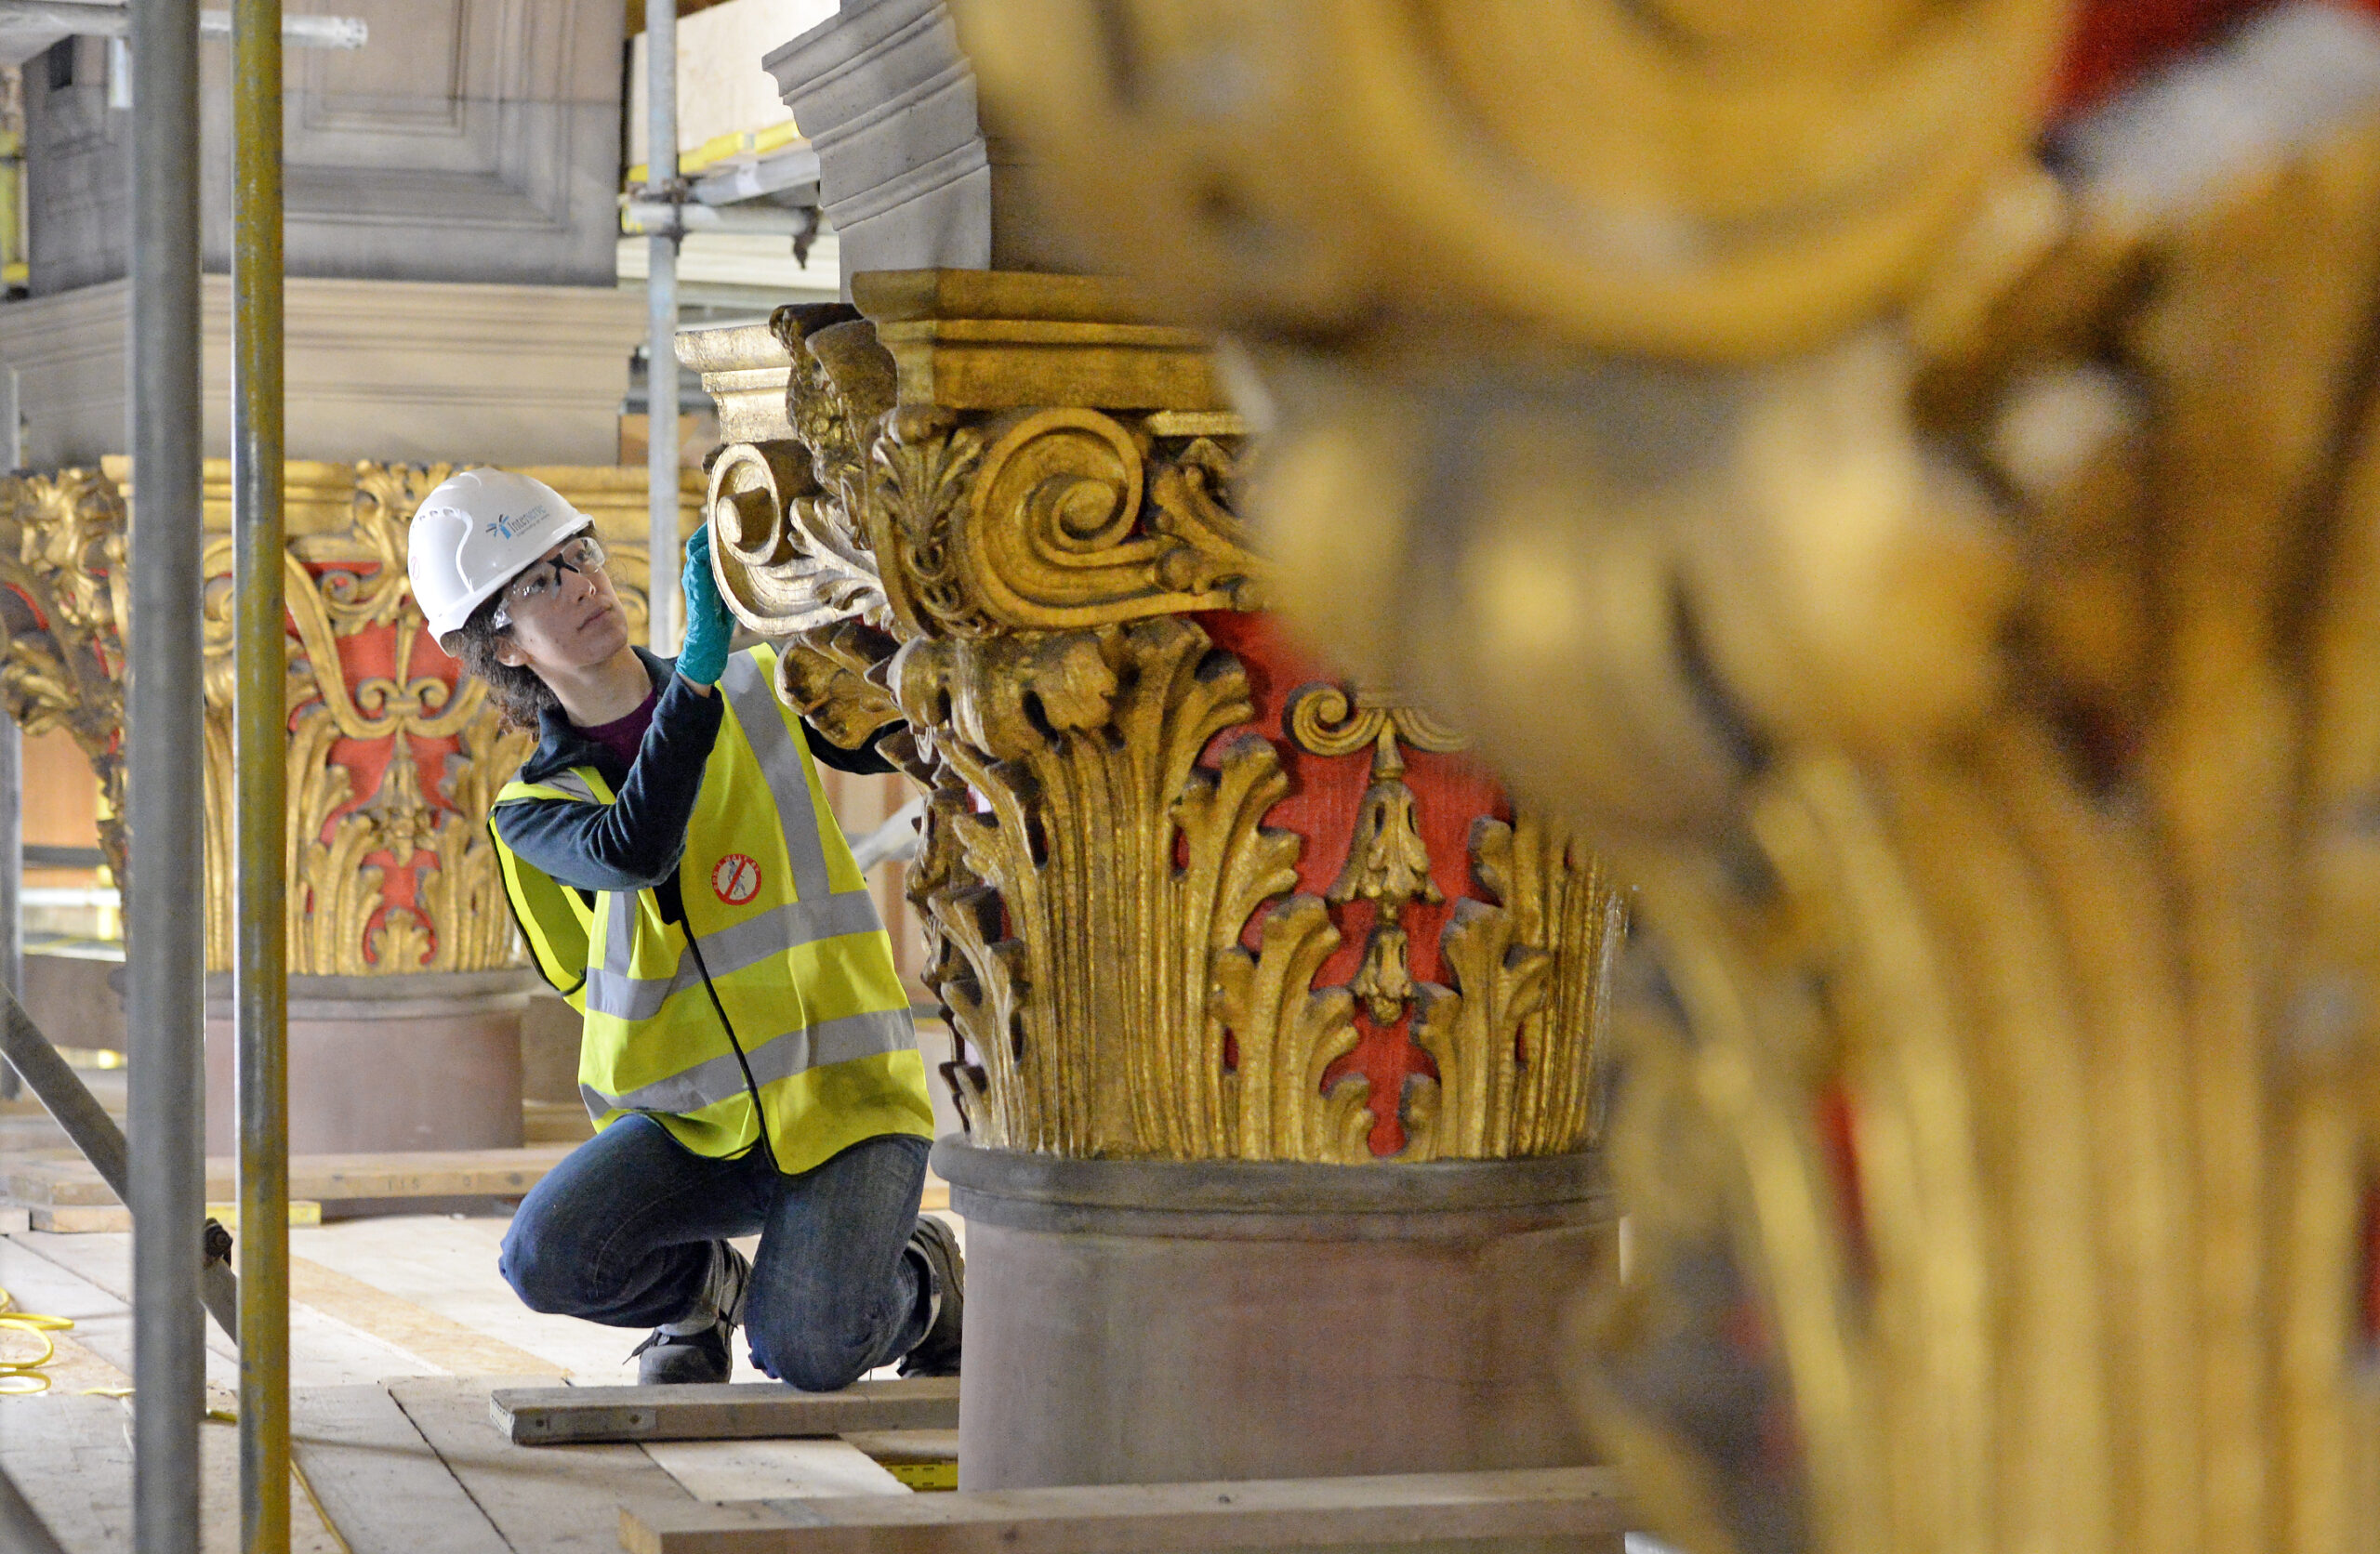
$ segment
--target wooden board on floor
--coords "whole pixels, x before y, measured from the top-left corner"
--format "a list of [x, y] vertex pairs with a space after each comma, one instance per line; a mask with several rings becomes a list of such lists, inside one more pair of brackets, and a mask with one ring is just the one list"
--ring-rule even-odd
[[[130, 1210], [116, 1205], [99, 1205], [32, 1206], [16, 1207], [14, 1212], [24, 1217], [24, 1229], [49, 1233], [94, 1233], [131, 1231]], [[316, 1226], [322, 1222], [321, 1204], [306, 1200], [290, 1201], [288, 1223], [296, 1227]], [[209, 1205], [209, 1214], [236, 1234], [236, 1216], [221, 1212], [218, 1205]]]
[[90, 1554], [131, 1548], [131, 1452], [126, 1432], [126, 1410], [112, 1398], [74, 1396], [13, 1400], [5, 1428], [0, 1428], [0, 1463], [67, 1554]]
[[1059, 1488], [706, 1505], [654, 1505], [624, 1510], [620, 1543], [633, 1554], [1167, 1554], [1220, 1548], [1445, 1543], [1522, 1537], [1569, 1537], [1619, 1551], [1625, 1518], [1616, 1473], [1610, 1468], [1575, 1468], [1378, 1477]]
[[509, 1385], [509, 1378], [414, 1378], [389, 1383], [389, 1393], [497, 1532], [518, 1554], [616, 1554], [624, 1511], [653, 1515], [665, 1507], [694, 1506], [686, 1490], [634, 1445], [597, 1444], [538, 1448], [517, 1446], [489, 1421], [489, 1391]]
[[775, 1382], [647, 1387], [536, 1388], [496, 1390], [491, 1400], [492, 1416], [511, 1441], [524, 1445], [586, 1442], [698, 1441], [841, 1435], [850, 1430], [957, 1429], [959, 1382], [956, 1377], [862, 1381], [835, 1393], [806, 1393]]
[[[534, 1187], [575, 1146], [549, 1144], [524, 1148], [464, 1151], [296, 1155], [288, 1162], [290, 1196], [316, 1202], [417, 1197], [517, 1196]], [[6, 1175], [9, 1198], [33, 1207], [113, 1206], [119, 1202], [88, 1163], [78, 1157], [12, 1161]], [[235, 1198], [236, 1161], [231, 1157], [208, 1158], [205, 1195], [211, 1202]]]
[[[290, 1308], [292, 1383], [299, 1388], [365, 1384], [398, 1376], [452, 1370], [515, 1372], [511, 1348], [456, 1328], [452, 1345], [424, 1355], [407, 1345], [416, 1335], [376, 1310], [311, 1305], [302, 1295]], [[77, 1328], [73, 1336], [116, 1366], [130, 1369], [130, 1237], [123, 1234], [58, 1235], [34, 1233], [8, 1238], [0, 1269], [26, 1279], [29, 1292], [69, 1289], [58, 1277], [43, 1278], [25, 1262], [49, 1267], [102, 1293], [114, 1303], [114, 1310]], [[236, 1348], [211, 1322], [205, 1330], [209, 1384], [237, 1390]], [[311, 1294], [314, 1286], [305, 1259], [292, 1258], [293, 1282]], [[27, 1309], [73, 1317], [75, 1310], [35, 1305]], [[523, 1371], [552, 1368], [531, 1357]], [[425, 1323], [439, 1320], [425, 1311]]]
[[904, 1495], [913, 1492], [870, 1456], [838, 1438], [645, 1442], [641, 1449], [698, 1502], [861, 1495]]
[[562, 1368], [539, 1356], [307, 1258], [292, 1255], [288, 1260], [292, 1300], [339, 1320], [439, 1369], [457, 1375], [562, 1375]]
[[[526, 1194], [580, 1139], [535, 1143], [519, 1149], [400, 1153], [292, 1156], [290, 1192], [302, 1222], [318, 1222], [322, 1203], [371, 1199], [510, 1197]], [[88, 1233], [130, 1231], [129, 1212], [81, 1156], [54, 1153], [47, 1157], [12, 1160], [0, 1182], [8, 1209], [24, 1213], [28, 1229], [54, 1233]], [[234, 1193], [234, 1162], [225, 1156], [209, 1159], [206, 1192], [211, 1201]], [[930, 1177], [923, 1190], [920, 1211], [948, 1212], [948, 1185]]]
[[[4, 1468], [66, 1554], [136, 1554], [131, 1525], [131, 1455], [126, 1434], [129, 1411], [118, 1399], [52, 1394], [9, 1400], [0, 1419], [0, 1468]], [[210, 1421], [201, 1425], [199, 1436], [200, 1521], [198, 1545], [207, 1554], [233, 1554], [240, 1547], [241, 1500], [237, 1430], [230, 1425]], [[338, 1554], [342, 1547], [293, 1480], [290, 1488], [290, 1554]]]
[[352, 1554], [409, 1554], [432, 1547], [449, 1554], [511, 1554], [508, 1546], [402, 1409], [380, 1385], [293, 1389], [291, 1404], [291, 1454], [324, 1513]]

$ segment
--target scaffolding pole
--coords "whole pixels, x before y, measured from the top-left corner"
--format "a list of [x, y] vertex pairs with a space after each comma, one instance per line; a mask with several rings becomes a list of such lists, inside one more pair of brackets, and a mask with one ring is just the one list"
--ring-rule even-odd
[[[649, 518], [648, 543], [649, 565], [648, 611], [652, 651], [662, 655], [676, 652], [679, 643], [679, 365], [674, 345], [678, 321], [677, 269], [681, 227], [675, 219], [665, 228], [652, 228], [649, 234], [647, 403]], [[679, 205], [684, 197], [679, 176], [677, 94], [677, 0], [648, 0], [645, 9], [648, 86], [646, 198]]]
[[[21, 892], [23, 878], [22, 820], [23, 800], [21, 730], [13, 718], [0, 712], [0, 975], [12, 994], [21, 998], [24, 991]], [[21, 1091], [16, 1070], [0, 1064], [0, 1100], [14, 1100]]]
[[189, 0], [131, 0], [133, 100], [129, 370], [136, 509], [131, 537], [127, 711], [130, 877], [126, 881], [131, 1204], [134, 1221], [134, 1546], [144, 1554], [195, 1554], [199, 1547], [199, 1429], [205, 1405], [204, 1330], [198, 1292], [204, 1254], [203, 1065], [204, 871], [201, 413], [198, 14]]
[[290, 1545], [287, 1053], [284, 876], [286, 723], [284, 575], [284, 239], [281, 0], [234, 0], [232, 37], [234, 173], [232, 471], [234, 498], [235, 692], [234, 1020], [237, 1058], [242, 1546], [246, 1554], [287, 1554]]
[[[23, 996], [23, 943], [21, 890], [23, 883], [22, 815], [23, 803], [21, 731], [13, 718], [0, 717], [0, 971], [13, 995]], [[17, 370], [0, 363], [0, 465], [12, 472], [21, 467]], [[15, 1100], [20, 1093], [20, 1079], [15, 1068], [0, 1064], [0, 1100]], [[15, 184], [0, 192], [0, 223], [14, 220]]]

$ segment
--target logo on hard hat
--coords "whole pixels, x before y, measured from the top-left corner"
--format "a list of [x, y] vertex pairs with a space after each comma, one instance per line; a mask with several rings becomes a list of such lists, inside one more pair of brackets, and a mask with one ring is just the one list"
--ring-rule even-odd
[[747, 854], [730, 853], [721, 858], [711, 873], [711, 882], [720, 901], [730, 905], [741, 905], [752, 900], [760, 889], [761, 872], [758, 863]]
[[541, 504], [520, 517], [514, 518], [500, 512], [487, 526], [487, 532], [509, 541], [530, 533], [551, 516], [549, 508]]

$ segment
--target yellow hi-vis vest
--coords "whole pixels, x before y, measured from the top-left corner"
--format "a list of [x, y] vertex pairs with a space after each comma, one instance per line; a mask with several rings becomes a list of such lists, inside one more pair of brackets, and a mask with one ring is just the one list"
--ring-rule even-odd
[[[516, 856], [491, 825], [511, 908], [541, 973], [584, 1014], [579, 1088], [599, 1130], [628, 1113], [651, 1114], [694, 1153], [721, 1158], [752, 1148], [758, 1137], [745, 1062], [762, 1100], [770, 1146], [782, 1171], [799, 1174], [866, 1138], [893, 1133], [932, 1138], [932, 1118], [906, 993], [893, 967], [890, 940], [816, 777], [800, 721], [774, 693], [775, 653], [764, 647], [733, 655], [720, 683], [724, 713], [688, 826], [679, 879], [686, 923], [665, 923], [654, 889], [600, 892], [589, 902]], [[508, 784], [496, 803], [535, 798], [611, 804], [616, 797], [590, 766], [536, 782]], [[743, 1063], [721, 1023], [721, 1010], [742, 1047]]]

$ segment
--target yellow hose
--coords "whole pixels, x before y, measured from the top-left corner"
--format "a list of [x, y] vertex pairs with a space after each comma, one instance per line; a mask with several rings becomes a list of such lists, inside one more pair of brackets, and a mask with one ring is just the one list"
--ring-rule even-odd
[[0, 1326], [32, 1334], [43, 1344], [41, 1354], [30, 1359], [0, 1359], [0, 1396], [33, 1395], [49, 1389], [50, 1378], [40, 1370], [56, 1357], [56, 1345], [49, 1334], [73, 1328], [73, 1320], [17, 1310], [13, 1295], [0, 1288]]

